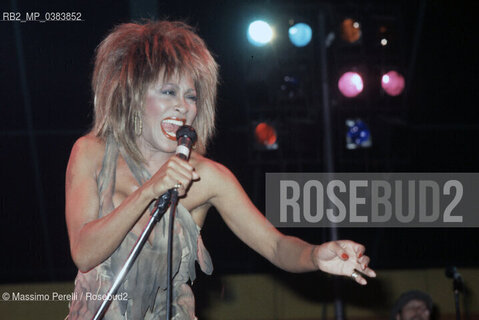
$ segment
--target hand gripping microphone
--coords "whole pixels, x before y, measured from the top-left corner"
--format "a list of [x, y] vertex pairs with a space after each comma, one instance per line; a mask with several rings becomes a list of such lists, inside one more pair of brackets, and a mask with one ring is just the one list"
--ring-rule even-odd
[[[176, 156], [184, 160], [188, 160], [190, 155], [191, 148], [197, 140], [197, 135], [193, 127], [186, 125], [184, 125], [177, 130], [176, 135], [178, 145], [176, 149]], [[175, 188], [169, 190], [161, 196], [158, 199], [153, 212], [159, 211], [160, 215], [158, 217], [158, 221], [161, 217], [166, 211], [170, 203], [171, 197], [172, 192], [176, 192]]]

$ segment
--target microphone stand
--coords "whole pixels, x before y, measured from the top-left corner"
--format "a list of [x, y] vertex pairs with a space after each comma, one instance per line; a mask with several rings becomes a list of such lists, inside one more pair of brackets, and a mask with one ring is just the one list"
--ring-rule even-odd
[[172, 301], [172, 285], [173, 287], [172, 281], [173, 277], [172, 272], [172, 267], [173, 263], [172, 262], [173, 242], [174, 220], [176, 211], [176, 207], [178, 202], [178, 193], [176, 189], [171, 190], [171, 202], [169, 216], [168, 246], [167, 257], [167, 296], [166, 315], [166, 319], [169, 320], [171, 319], [172, 309], [171, 311]]
[[[148, 223], [137, 240], [122, 268], [115, 279], [111, 288], [107, 293], [105, 298], [93, 318], [93, 320], [98, 320], [102, 319], [113, 299], [113, 297], [117, 292], [124, 279], [136, 260], [139, 254], [143, 248], [157, 222], [159, 222], [168, 208], [170, 202], [171, 194], [172, 193], [177, 195], [176, 189], [174, 192], [169, 191], [162, 195], [157, 201]], [[175, 205], [171, 205], [170, 214], [171, 217], [171, 209], [176, 210], [176, 202]], [[168, 264], [168, 271], [171, 267]], [[175, 197], [177, 202], [177, 196]], [[168, 308], [169, 302], [167, 306]]]
[[453, 288], [455, 304], [456, 316], [456, 320], [461, 320], [460, 307], [459, 297], [460, 293], [463, 289], [463, 280], [460, 274], [454, 266], [451, 266], [446, 268], [446, 277], [454, 279], [453, 280]]
[[461, 281], [462, 279], [458, 277], [454, 277], [453, 282], [453, 287], [455, 303], [456, 315], [456, 320], [461, 320], [460, 307], [459, 298], [460, 292], [462, 288], [462, 283]]

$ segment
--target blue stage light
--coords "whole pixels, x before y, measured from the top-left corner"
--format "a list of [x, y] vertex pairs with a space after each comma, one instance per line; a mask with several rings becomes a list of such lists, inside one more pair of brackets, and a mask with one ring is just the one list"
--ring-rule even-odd
[[273, 36], [273, 31], [269, 24], [264, 21], [260, 20], [256, 20], [250, 24], [247, 33], [247, 37], [249, 42], [254, 45], [259, 47], [265, 45], [270, 42]]
[[353, 119], [355, 120], [348, 119], [346, 122], [347, 129], [346, 138], [346, 149], [366, 148], [371, 146], [372, 142], [371, 133], [367, 125], [360, 119]]
[[312, 36], [312, 31], [311, 27], [307, 24], [303, 23], [297, 23], [289, 28], [289, 38], [290, 40], [293, 44], [294, 45], [298, 47], [303, 47], [310, 43]]

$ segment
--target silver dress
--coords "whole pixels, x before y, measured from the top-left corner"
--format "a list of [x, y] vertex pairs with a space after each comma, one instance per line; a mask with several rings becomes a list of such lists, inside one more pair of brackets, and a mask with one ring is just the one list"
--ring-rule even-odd
[[[124, 282], [120, 287], [104, 317], [105, 320], [129, 319], [135, 320], [144, 319], [166, 319], [166, 282], [167, 230], [169, 215], [165, 215], [153, 229], [154, 241], [151, 245], [148, 240], [128, 274]], [[194, 297], [188, 282], [195, 280], [195, 260], [199, 263], [201, 270], [207, 274], [211, 274], [213, 270], [210, 256], [203, 244], [200, 233], [200, 229], [193, 220], [191, 215], [182, 205], [178, 204], [175, 220], [173, 244], [173, 293], [172, 320], [189, 320], [196, 319]], [[72, 320], [92, 318], [106, 295], [138, 237], [130, 231], [120, 245], [110, 257], [96, 267], [85, 273], [79, 271], [75, 280], [75, 288], [68, 318]], [[127, 163], [131, 171], [141, 186], [151, 176], [145, 168], [135, 164], [124, 152], [120, 152], [113, 138], [108, 138], [102, 167], [97, 181], [99, 189], [100, 204], [99, 217], [109, 213], [114, 209], [112, 198], [115, 188], [116, 163], [120, 153]]]

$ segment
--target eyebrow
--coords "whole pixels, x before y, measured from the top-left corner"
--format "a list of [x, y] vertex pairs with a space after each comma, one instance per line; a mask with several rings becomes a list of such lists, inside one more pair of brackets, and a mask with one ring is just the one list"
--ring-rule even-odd
[[[164, 83], [162, 86], [162, 87], [166, 85], [170, 85], [175, 87], [178, 88], [179, 88], [179, 85], [175, 83]], [[196, 92], [196, 89], [194, 88], [188, 88], [186, 91], [186, 93], [192, 92]]]

